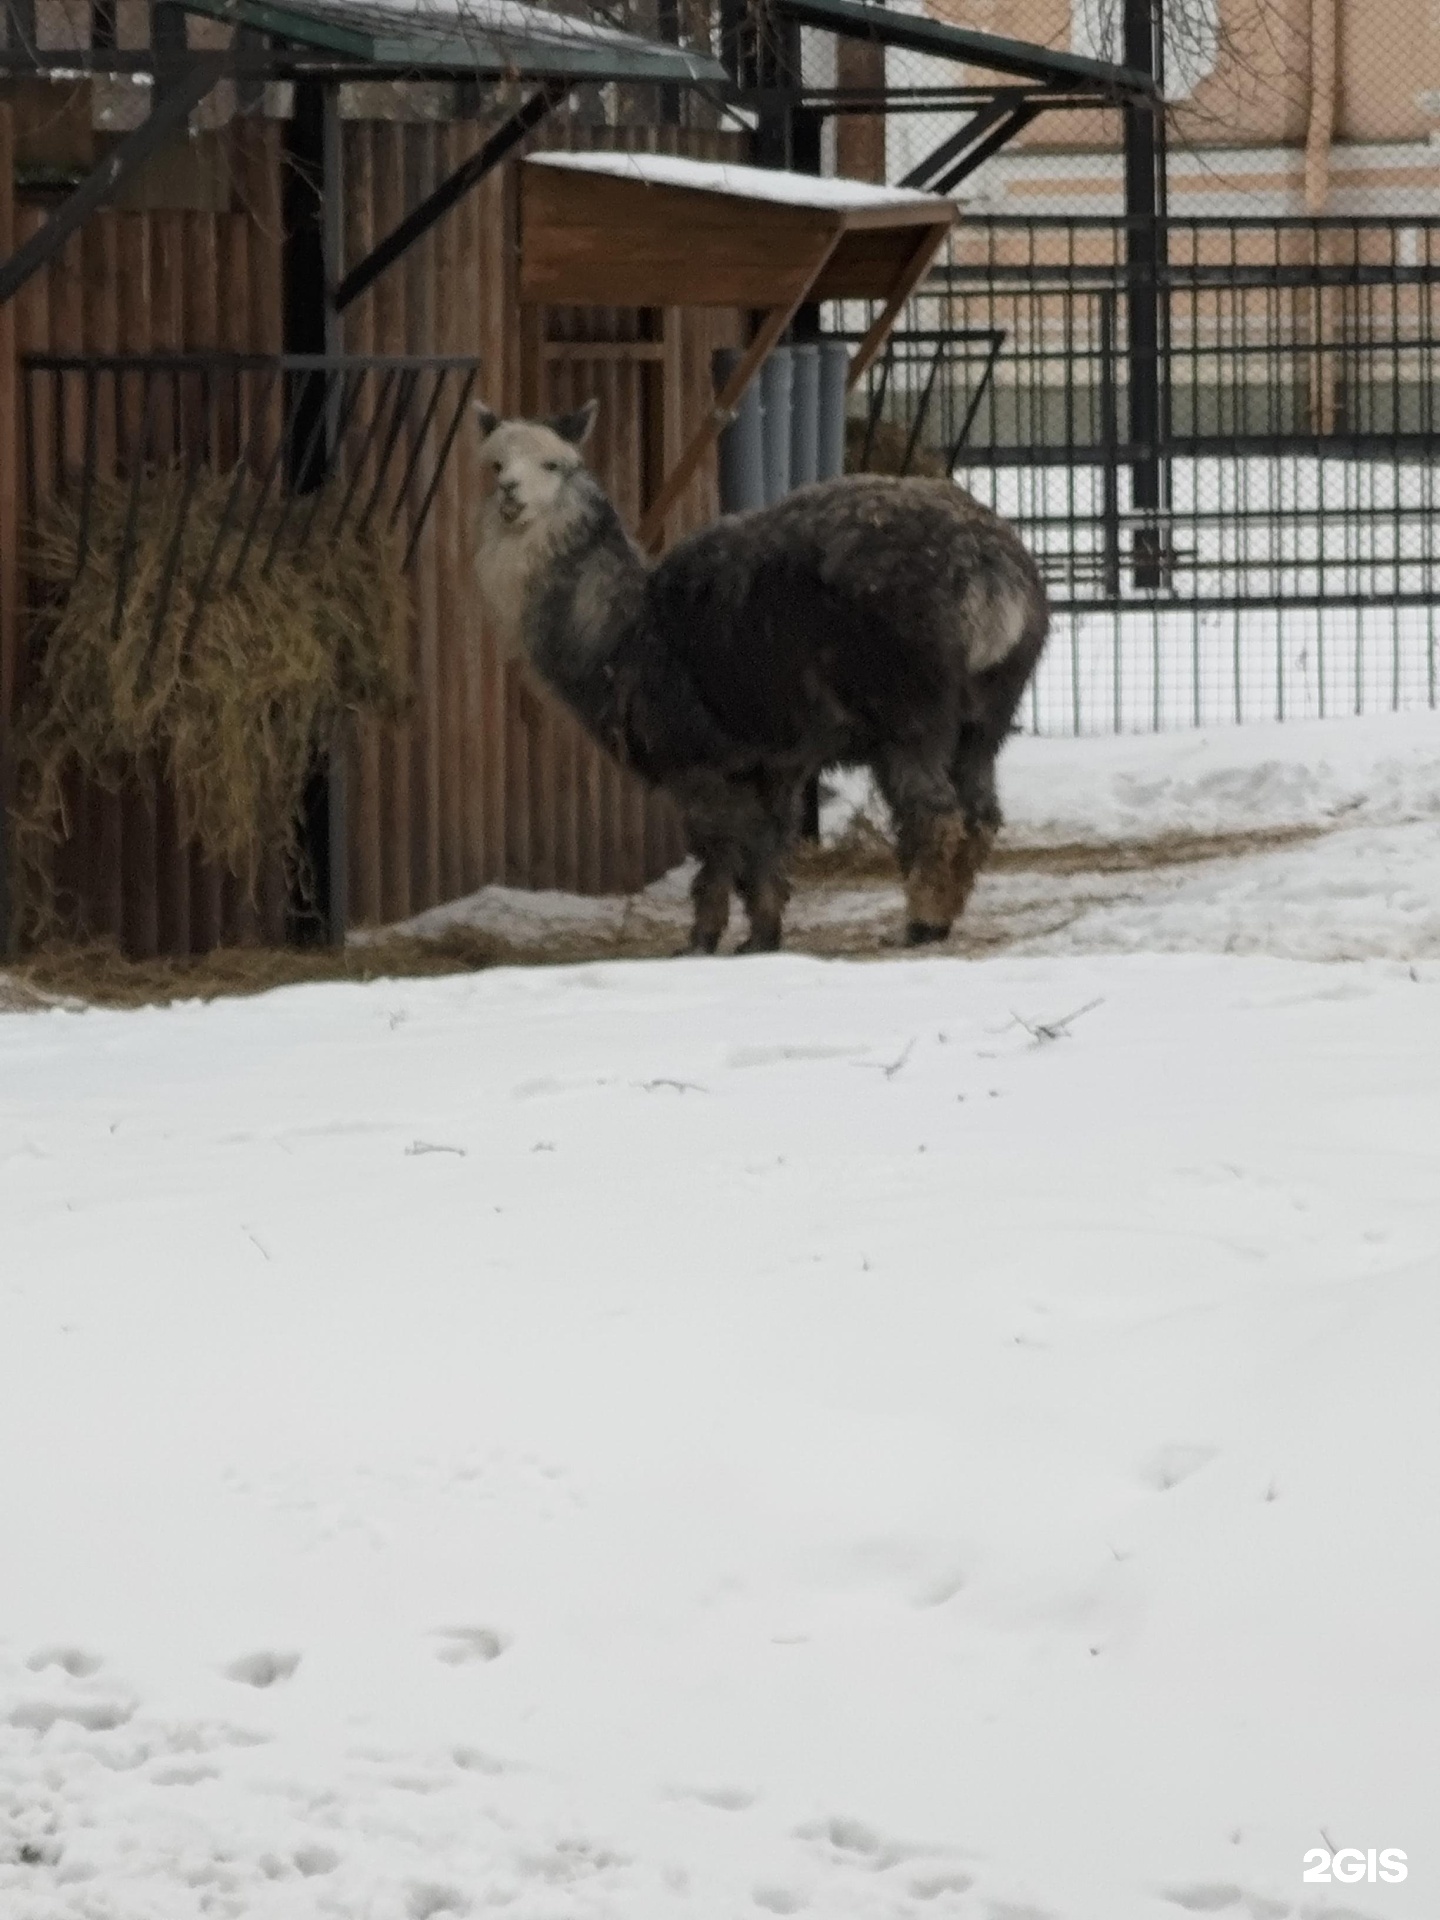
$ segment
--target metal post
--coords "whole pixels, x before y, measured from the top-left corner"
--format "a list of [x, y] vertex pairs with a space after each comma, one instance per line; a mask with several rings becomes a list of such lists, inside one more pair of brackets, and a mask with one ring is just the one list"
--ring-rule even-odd
[[[1163, 514], [1169, 490], [1162, 447], [1162, 270], [1166, 252], [1162, 212], [1163, 106], [1130, 99], [1123, 108], [1126, 229], [1129, 408], [1129, 437], [1139, 450], [1132, 464], [1132, 504], [1138, 517], [1133, 550], [1135, 587], [1158, 588], [1165, 580]], [[1158, 80], [1161, 73], [1162, 0], [1123, 0], [1123, 64]]]
[[11, 760], [9, 741], [9, 716], [0, 713], [0, 962], [15, 957], [18, 945], [18, 932], [12, 889], [12, 867], [13, 853], [10, 817], [13, 798]]
[[760, 93], [754, 147], [754, 163], [763, 167], [789, 169], [797, 163], [794, 149], [801, 66], [800, 23], [778, 13], [768, 0], [753, 0], [755, 27], [755, 83]]
[[[285, 128], [283, 276], [284, 342], [286, 353], [320, 355], [333, 351], [338, 334], [337, 317], [327, 296], [336, 249], [335, 223], [341, 203], [332, 171], [339, 131], [332, 89], [318, 79], [305, 79], [295, 84], [293, 116]], [[314, 889], [313, 899], [292, 898], [288, 920], [289, 937], [298, 944], [337, 944], [344, 939], [343, 821], [333, 817], [334, 767], [343, 757], [336, 742], [317, 741], [297, 825]], [[327, 374], [295, 370], [287, 377], [286, 487], [293, 496], [323, 487], [330, 472], [334, 410]], [[340, 919], [336, 915], [338, 879]]]
[[1115, 383], [1115, 294], [1106, 289], [1099, 294], [1100, 364], [1100, 425], [1102, 450], [1102, 586], [1106, 600], [1117, 601], [1121, 593], [1121, 538], [1119, 496], [1118, 430]]
[[[681, 44], [681, 25], [679, 0], [657, 0], [656, 13], [657, 34], [660, 39], [677, 46]], [[681, 120], [681, 95], [679, 86], [672, 83], [663, 83], [657, 88], [659, 121], [665, 125], [679, 125]]]
[[[348, 860], [349, 838], [349, 767], [353, 723], [343, 717], [337, 722], [327, 755], [327, 896], [325, 900], [325, 937], [331, 947], [345, 946], [349, 916]], [[323, 174], [321, 186], [321, 238], [327, 287], [337, 285], [344, 262], [343, 134], [337, 86], [325, 88], [323, 104]], [[340, 392], [334, 390], [326, 424], [326, 470], [336, 476], [341, 449], [338, 443], [345, 424], [339, 408]], [[343, 323], [340, 313], [326, 301], [325, 352], [333, 356], [343, 352]], [[436, 374], [437, 394], [441, 376]]]

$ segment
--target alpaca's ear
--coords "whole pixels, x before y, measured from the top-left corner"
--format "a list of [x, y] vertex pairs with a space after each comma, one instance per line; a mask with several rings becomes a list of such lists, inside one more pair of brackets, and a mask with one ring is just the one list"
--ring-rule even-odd
[[551, 418], [547, 424], [559, 437], [576, 446], [583, 446], [588, 439], [593, 428], [598, 410], [598, 400], [592, 397], [584, 406], [572, 412]]
[[499, 416], [482, 403], [476, 402], [473, 407], [482, 440], [494, 432], [499, 423]]

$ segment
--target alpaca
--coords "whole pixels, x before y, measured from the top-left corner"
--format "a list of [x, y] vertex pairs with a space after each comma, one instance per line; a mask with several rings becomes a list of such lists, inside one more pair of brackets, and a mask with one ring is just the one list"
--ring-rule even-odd
[[963, 908], [1000, 827], [994, 762], [1045, 640], [1049, 610], [1037, 567], [1009, 526], [949, 481], [856, 476], [801, 488], [773, 506], [720, 519], [648, 567], [581, 455], [597, 412], [595, 404], [545, 421], [504, 419], [477, 407], [486, 490], [478, 516], [476, 560], [484, 602], [503, 646], [524, 656], [607, 750], [677, 802], [697, 865], [691, 950], [716, 951], [737, 889], [750, 922], [744, 952], [778, 948], [788, 890], [786, 873], [807, 782], [826, 766], [870, 767], [892, 813], [906, 888], [908, 944], [944, 940]]

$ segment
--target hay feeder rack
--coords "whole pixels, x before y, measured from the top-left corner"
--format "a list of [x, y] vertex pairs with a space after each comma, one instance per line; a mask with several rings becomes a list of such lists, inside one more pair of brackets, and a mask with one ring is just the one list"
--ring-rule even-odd
[[283, 551], [299, 552], [344, 532], [396, 529], [405, 539], [402, 567], [410, 571], [480, 371], [476, 358], [453, 357], [211, 353], [29, 354], [21, 362], [27, 511], [32, 527], [45, 498], [66, 497], [77, 511], [76, 581], [91, 556], [92, 514], [99, 481], [117, 477], [124, 487], [123, 532], [114, 588], [112, 634], [119, 636], [128, 604], [144, 490], [158, 474], [176, 479], [162, 540], [165, 555], [150, 625], [152, 650], [164, 629], [199, 482], [205, 472], [230, 477], [224, 507], [192, 590], [186, 649], [217, 594], [235, 590], [251, 567], [268, 573]]

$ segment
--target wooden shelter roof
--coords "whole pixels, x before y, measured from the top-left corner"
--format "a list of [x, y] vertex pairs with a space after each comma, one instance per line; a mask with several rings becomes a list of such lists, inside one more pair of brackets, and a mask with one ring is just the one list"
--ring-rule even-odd
[[927, 265], [956, 217], [954, 203], [936, 195], [856, 181], [652, 154], [555, 152], [531, 156], [523, 170], [521, 282], [524, 300], [549, 303], [774, 308], [800, 287], [799, 299], [887, 299], [920, 254]]
[[879, 308], [850, 362], [849, 383], [854, 385], [875, 356], [953, 225], [955, 204], [937, 195], [847, 180], [653, 154], [557, 152], [531, 156], [522, 170], [521, 299], [527, 303], [669, 308], [707, 306], [747, 309], [760, 315], [752, 340], [651, 501], [636, 533], [643, 546], [662, 539], [666, 516], [762, 365], [804, 304], [836, 299], [864, 299]]

